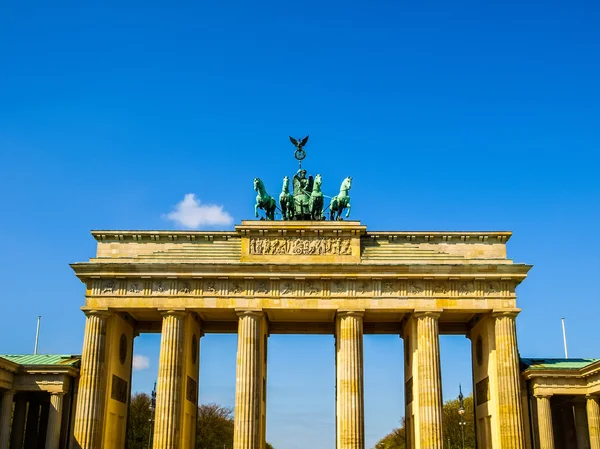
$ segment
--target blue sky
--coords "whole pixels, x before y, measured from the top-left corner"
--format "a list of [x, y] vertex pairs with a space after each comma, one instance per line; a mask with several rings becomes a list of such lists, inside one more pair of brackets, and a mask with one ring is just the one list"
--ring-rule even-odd
[[[518, 337], [522, 356], [563, 356], [560, 317], [566, 317], [571, 357], [599, 357], [597, 319], [600, 308], [600, 182], [598, 178], [600, 127], [600, 7], [597, 2], [336, 2], [144, 2], [23, 4], [4, 2], [0, 8], [0, 215], [2, 225], [0, 353], [32, 352], [36, 315], [43, 315], [40, 352], [80, 353], [83, 333], [83, 287], [67, 264], [91, 258], [96, 246], [89, 229], [158, 229], [183, 227], [166, 216], [191, 192], [201, 204], [218, 206], [236, 222], [253, 217], [253, 178], [260, 175], [271, 194], [279, 193], [282, 175], [292, 176], [296, 167], [287, 135], [311, 135], [304, 166], [313, 174], [322, 173], [325, 194], [336, 193], [344, 176], [353, 176], [352, 215], [373, 230], [513, 230], [508, 255], [516, 261], [535, 264], [528, 279], [519, 287]], [[332, 336], [273, 336], [269, 343], [268, 438], [277, 449], [334, 448], [334, 373]], [[365, 371], [367, 448], [398, 424], [402, 414], [402, 340], [392, 336], [366, 336]], [[207, 335], [201, 343], [201, 401], [233, 405], [236, 337]], [[470, 391], [469, 341], [461, 337], [444, 337], [441, 342], [445, 398], [456, 397], [459, 381]], [[149, 391], [156, 375], [159, 339], [151, 335], [137, 338], [135, 352], [148, 358], [148, 368], [135, 372], [133, 389]]]

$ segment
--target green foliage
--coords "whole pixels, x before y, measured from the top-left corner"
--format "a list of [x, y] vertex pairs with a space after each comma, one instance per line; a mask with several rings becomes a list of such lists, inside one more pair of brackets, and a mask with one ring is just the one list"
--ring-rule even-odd
[[220, 406], [216, 404], [204, 404], [199, 406], [198, 411], [197, 437], [196, 440], [196, 449], [232, 449], [233, 445], [233, 438], [234, 426], [232, 412], [230, 408]]
[[404, 418], [402, 418], [402, 422], [400, 427], [395, 429], [389, 434], [377, 443], [374, 449], [406, 449], [406, 432], [405, 427]]
[[[443, 406], [443, 442], [444, 448], [453, 449], [462, 449], [461, 419], [458, 412], [460, 405], [458, 399], [447, 401]], [[475, 441], [473, 396], [465, 397], [463, 404], [465, 409], [463, 417], [465, 423], [464, 430], [465, 449], [474, 449], [476, 445]], [[406, 437], [404, 419], [403, 419], [400, 427], [395, 429], [377, 443], [373, 449], [406, 449]]]
[[[461, 418], [458, 412], [460, 405], [458, 399], [448, 401], [444, 404], [443, 411], [443, 423], [444, 445], [446, 449], [450, 443], [450, 448], [462, 449]], [[474, 426], [474, 419], [473, 396], [464, 397], [464, 404], [465, 412], [463, 416], [463, 421], [465, 422], [464, 429], [465, 449], [475, 449], [476, 445], [476, 440]]]
[[[223, 407], [216, 404], [203, 404], [198, 407], [198, 418], [196, 432], [196, 449], [232, 449], [233, 445], [234, 422], [231, 408]], [[150, 404], [150, 397], [144, 393], [136, 393], [131, 397], [129, 424], [127, 434], [127, 449], [147, 449], [149, 440], [153, 426], [152, 416], [149, 408]], [[274, 449], [270, 444], [266, 442], [266, 449]]]
[[130, 404], [130, 412], [128, 426], [126, 447], [129, 449], [147, 449], [149, 446], [148, 442], [154, 425], [151, 421], [152, 416], [149, 408], [151, 399], [146, 393], [136, 393], [131, 397]]

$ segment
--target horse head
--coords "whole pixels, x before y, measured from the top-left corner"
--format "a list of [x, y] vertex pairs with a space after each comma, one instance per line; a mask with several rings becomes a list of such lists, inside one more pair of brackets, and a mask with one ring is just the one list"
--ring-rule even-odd
[[283, 181], [282, 192], [289, 193], [289, 178], [290, 177], [286, 176], [283, 179]]
[[322, 182], [322, 178], [320, 174], [317, 174], [315, 177], [313, 187], [314, 190], [316, 188], [320, 190], [320, 189]]
[[340, 192], [345, 191], [347, 191], [351, 189], [352, 179], [352, 177], [346, 177], [342, 183], [341, 187], [340, 188]]
[[260, 178], [255, 178], [254, 181], [254, 189], [255, 191], [259, 191], [263, 186], [263, 184]]

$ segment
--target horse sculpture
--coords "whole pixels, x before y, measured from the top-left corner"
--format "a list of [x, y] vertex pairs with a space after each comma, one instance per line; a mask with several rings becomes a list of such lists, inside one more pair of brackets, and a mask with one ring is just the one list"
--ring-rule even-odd
[[267, 220], [274, 220], [276, 205], [275, 199], [268, 194], [265, 187], [263, 182], [258, 178], [254, 178], [254, 190], [258, 192], [256, 199], [255, 212], [255, 216], [258, 217], [259, 216], [258, 209], [263, 209]]
[[314, 180], [312, 191], [309, 202], [309, 208], [311, 220], [323, 220], [323, 207], [324, 205], [323, 194], [321, 190], [322, 179], [320, 174], [317, 174]]
[[294, 200], [293, 196], [289, 193], [289, 177], [285, 176], [283, 179], [282, 192], [280, 193], [279, 200], [281, 208], [282, 216], [283, 220], [292, 220], [294, 215]]
[[352, 177], [346, 177], [341, 185], [339, 194], [331, 199], [330, 208], [330, 220], [342, 220], [342, 216], [343, 210], [347, 208], [346, 218], [348, 218], [351, 210], [350, 197], [348, 193], [351, 187], [352, 181]]

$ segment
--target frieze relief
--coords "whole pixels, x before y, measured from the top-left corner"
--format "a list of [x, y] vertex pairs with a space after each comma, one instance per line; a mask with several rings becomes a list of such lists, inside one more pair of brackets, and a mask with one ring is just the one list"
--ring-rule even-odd
[[344, 280], [333, 280], [331, 284], [331, 294], [347, 294], [348, 292], [347, 282]]
[[271, 238], [254, 237], [250, 239], [250, 249], [249, 251], [251, 255], [352, 255], [351, 239], [347, 238], [319, 237], [297, 238], [291, 237]]
[[294, 282], [292, 281], [282, 281], [280, 285], [280, 294], [286, 296], [290, 296], [294, 294], [295, 293], [295, 289]]
[[442, 281], [423, 279], [298, 279], [229, 279], [225, 278], [213, 279], [208, 278], [203, 280], [181, 279], [114, 279], [94, 280], [91, 285], [92, 295], [107, 296], [143, 296], [147, 295], [214, 296], [294, 296], [319, 297], [323, 296], [346, 297], [385, 297], [389, 298], [430, 297], [461, 297], [479, 299], [498, 297], [515, 297], [516, 282], [509, 280], [446, 280]]

